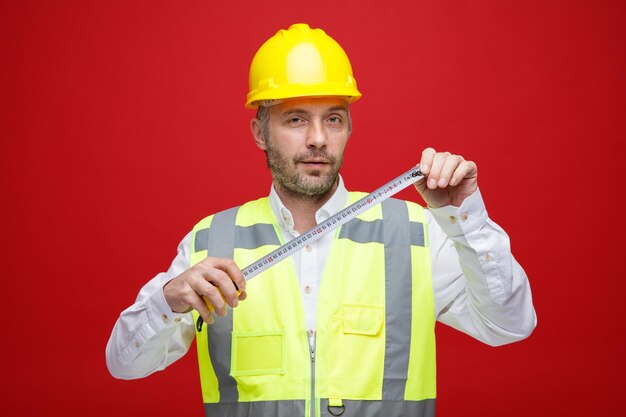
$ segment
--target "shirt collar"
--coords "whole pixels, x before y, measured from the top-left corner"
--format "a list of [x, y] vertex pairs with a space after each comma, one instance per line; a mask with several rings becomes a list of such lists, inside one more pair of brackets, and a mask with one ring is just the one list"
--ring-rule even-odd
[[[337, 189], [331, 197], [316, 213], [316, 221], [318, 224], [343, 209], [348, 199], [348, 193], [341, 176], [339, 176]], [[291, 212], [286, 208], [272, 185], [269, 196], [270, 207], [280, 227], [284, 230], [295, 236], [299, 234], [294, 228], [294, 221]]]

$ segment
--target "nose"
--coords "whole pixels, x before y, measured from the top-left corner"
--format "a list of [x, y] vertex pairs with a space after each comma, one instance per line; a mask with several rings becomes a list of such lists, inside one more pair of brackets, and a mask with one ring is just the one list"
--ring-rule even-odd
[[322, 148], [326, 146], [328, 139], [327, 133], [324, 128], [323, 124], [319, 119], [313, 123], [310, 123], [307, 133], [306, 144], [308, 148]]

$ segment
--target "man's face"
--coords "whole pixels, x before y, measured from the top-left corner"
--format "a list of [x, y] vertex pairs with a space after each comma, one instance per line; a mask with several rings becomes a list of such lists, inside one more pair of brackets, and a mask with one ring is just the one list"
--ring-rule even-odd
[[269, 122], [269, 136], [261, 144], [257, 138], [257, 143], [266, 153], [268, 165], [271, 169], [275, 185], [281, 191], [304, 198], [321, 198], [336, 189], [338, 173], [343, 160], [343, 155], [349, 135], [349, 121], [348, 104], [341, 98], [305, 98], [286, 101], [271, 107]]

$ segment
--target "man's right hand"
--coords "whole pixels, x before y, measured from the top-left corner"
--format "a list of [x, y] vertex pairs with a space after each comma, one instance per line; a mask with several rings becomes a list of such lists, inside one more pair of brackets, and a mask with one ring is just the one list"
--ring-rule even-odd
[[246, 284], [242, 273], [233, 260], [207, 257], [166, 284], [163, 289], [165, 298], [173, 312], [183, 313], [195, 308], [206, 323], [210, 324], [214, 321], [210, 310], [203, 297], [212, 305], [216, 313], [223, 317], [227, 315], [227, 306], [236, 307], [239, 301], [245, 299], [247, 295], [245, 289]]

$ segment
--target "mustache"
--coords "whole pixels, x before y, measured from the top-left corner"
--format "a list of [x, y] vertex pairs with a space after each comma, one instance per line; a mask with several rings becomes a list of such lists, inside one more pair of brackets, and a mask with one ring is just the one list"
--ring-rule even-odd
[[298, 162], [303, 160], [316, 159], [322, 159], [329, 162], [329, 163], [334, 164], [337, 162], [337, 158], [333, 156], [327, 154], [326, 150], [315, 149], [307, 152], [301, 153], [296, 155], [293, 159], [294, 162]]

